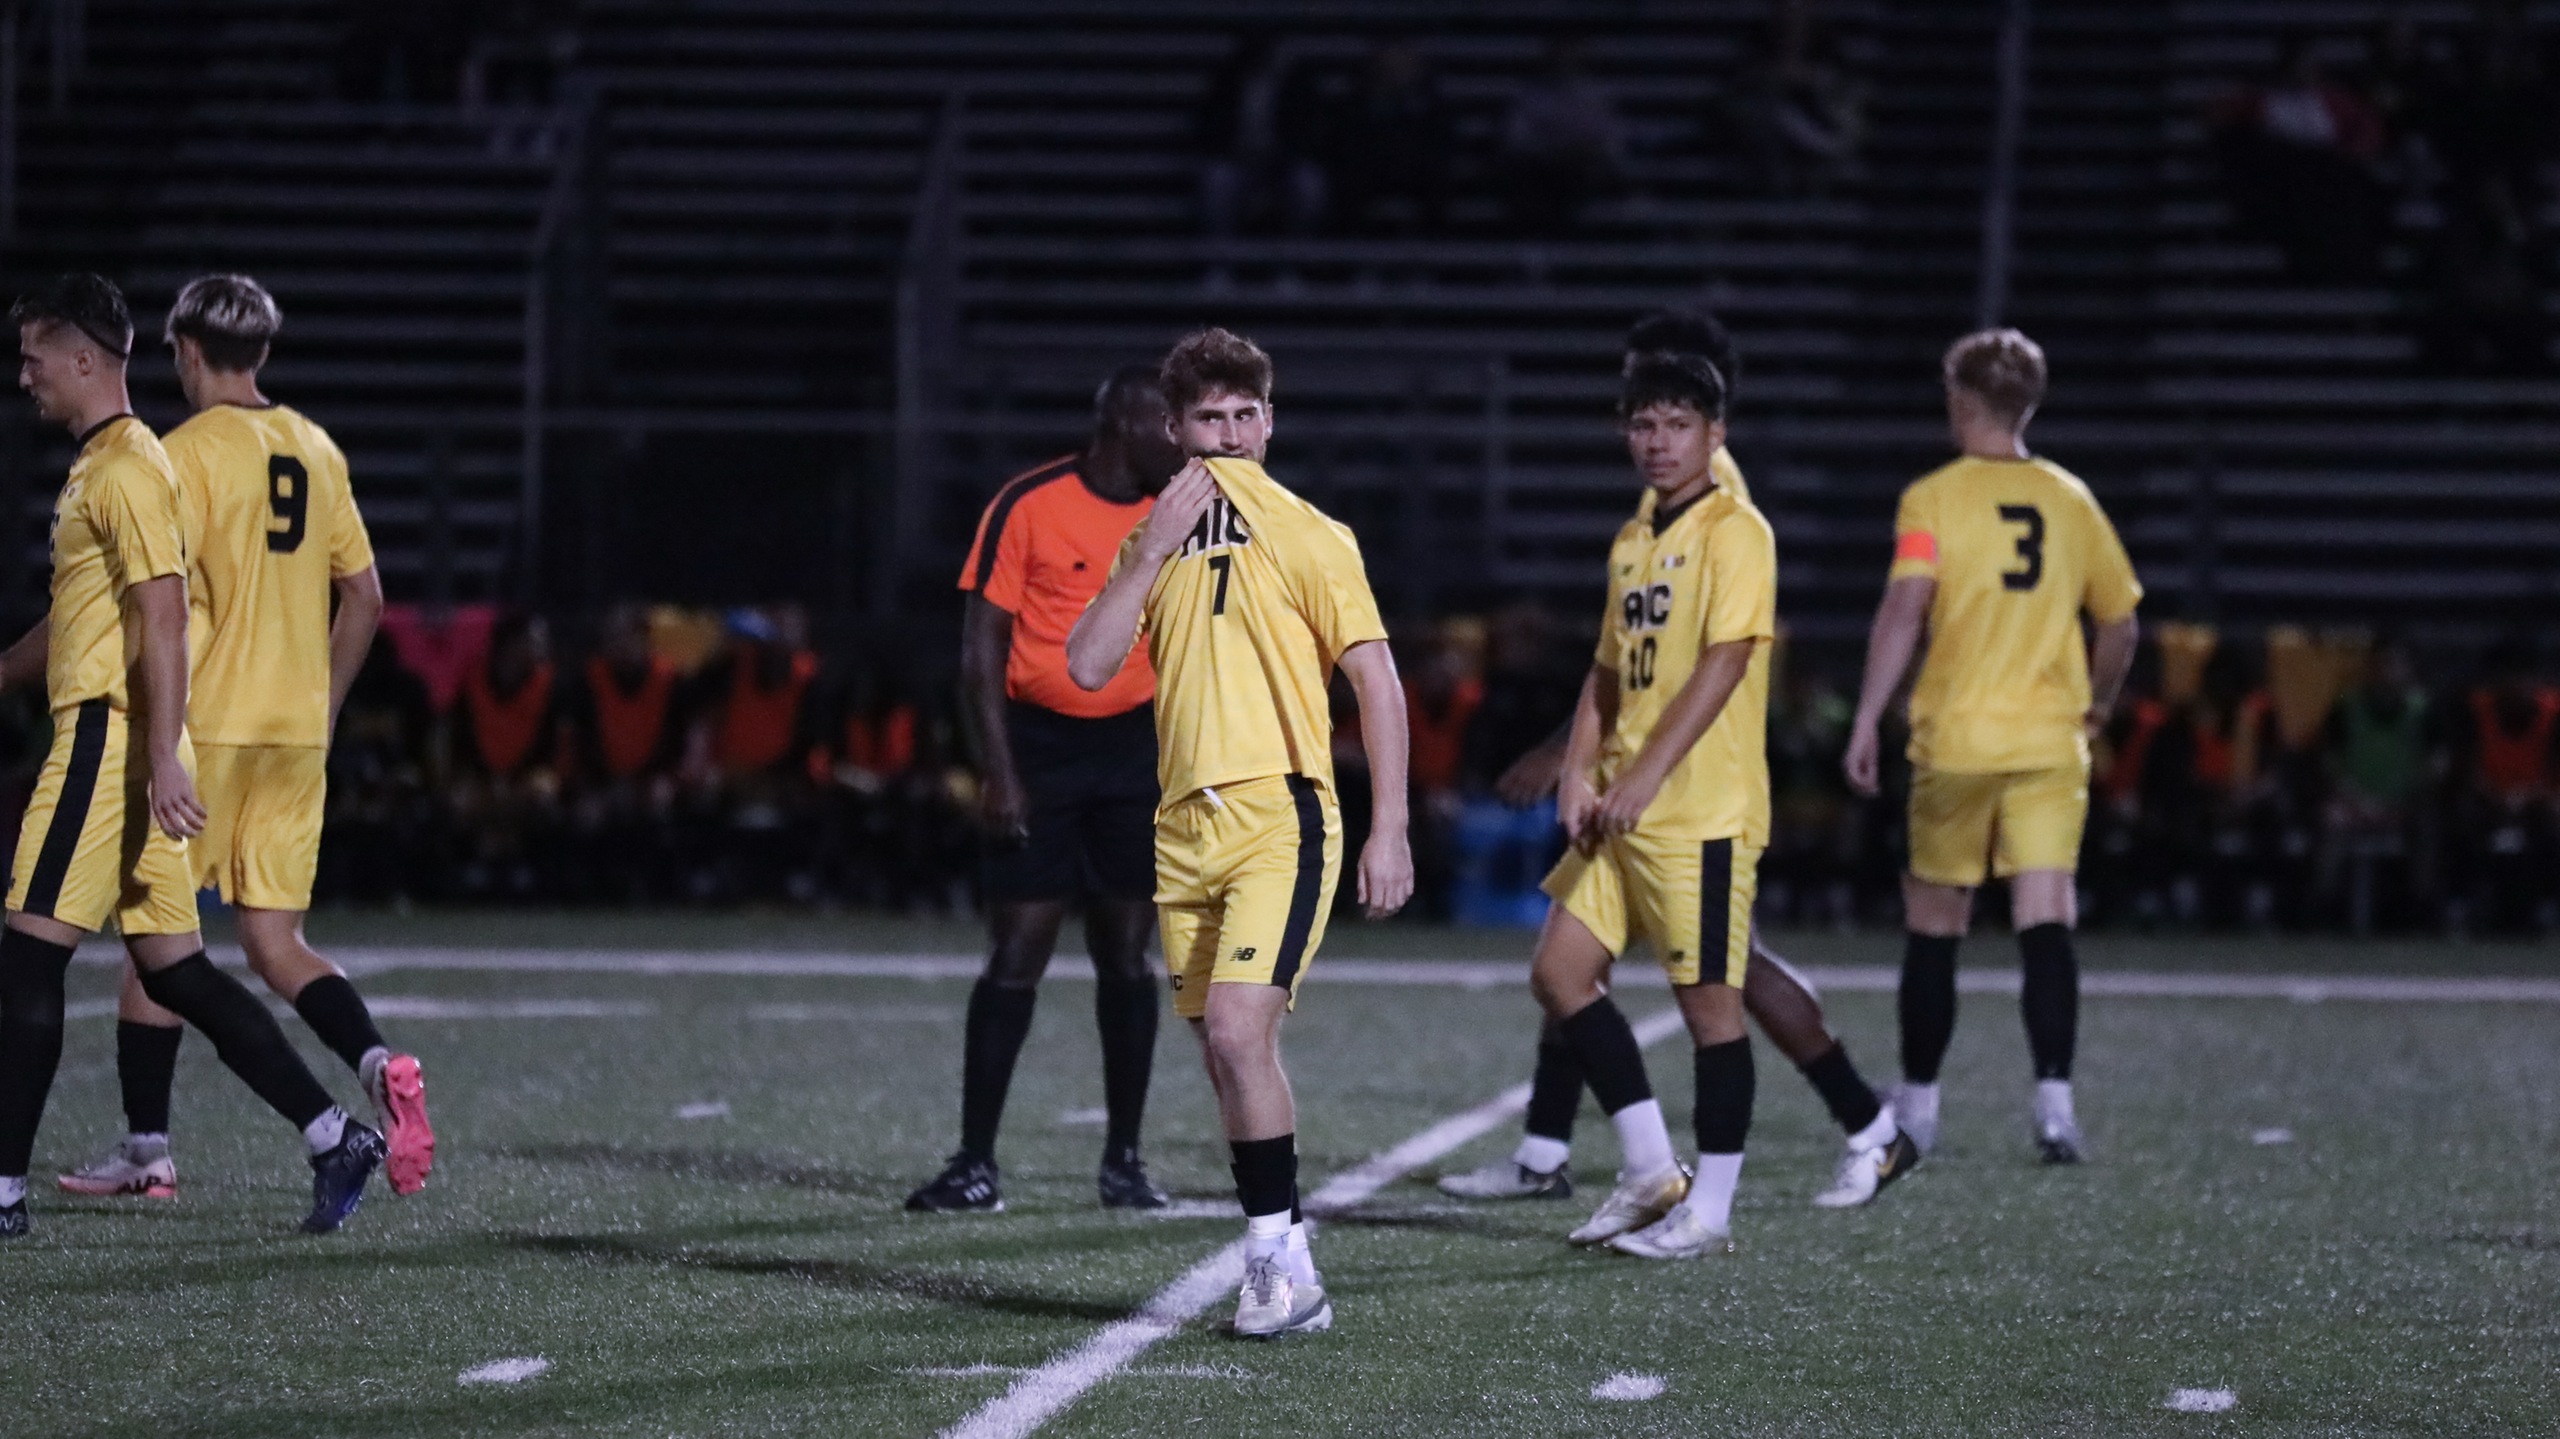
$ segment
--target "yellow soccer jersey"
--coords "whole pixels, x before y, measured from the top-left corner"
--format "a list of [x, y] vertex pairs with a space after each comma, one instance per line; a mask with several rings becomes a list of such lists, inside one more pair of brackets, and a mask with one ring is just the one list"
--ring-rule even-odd
[[374, 563], [366, 528], [353, 500], [344, 457], [323, 430], [290, 408], [219, 405], [203, 411], [172, 431], [165, 442], [182, 492], [190, 576], [192, 672], [190, 728], [199, 745], [326, 747], [330, 672], [329, 632], [333, 580], [363, 571]]
[[[1718, 487], [1665, 516], [1653, 510], [1653, 491], [1612, 543], [1609, 599], [1595, 662], [1618, 675], [1617, 717], [1602, 745], [1598, 780], [1602, 788], [1635, 759], [1709, 643], [1774, 640], [1776, 567], [1773, 534], [1764, 517], [1746, 500]], [[1639, 833], [1682, 839], [1738, 838], [1755, 847], [1767, 844], [1770, 810], [1765, 731], [1770, 652], [1764, 643], [1756, 645], [1743, 678], [1714, 722], [1676, 766], [1640, 821]]]
[[[1352, 532], [1285, 489], [1249, 460], [1209, 460], [1221, 492], [1150, 588], [1141, 623], [1159, 683], [1155, 705], [1162, 802], [1167, 808], [1205, 787], [1294, 772], [1333, 786], [1329, 679], [1343, 652], [1355, 644], [1387, 638]], [[1136, 544], [1133, 532], [1114, 567], [1126, 564]]]
[[1928, 647], [1911, 699], [1910, 760], [1923, 767], [1954, 772], [2012, 773], [2086, 762], [2083, 718], [2092, 700], [2080, 615], [2108, 624], [2131, 615], [2143, 593], [2117, 534], [2085, 484], [2044, 459], [2000, 461], [1967, 457], [1908, 486], [1900, 503], [1892, 578], [1929, 577], [1938, 582], [1928, 621]]
[[104, 422], [85, 437], [56, 503], [52, 525], [47, 682], [51, 707], [58, 710], [98, 697], [118, 708], [129, 708], [128, 675], [141, 658], [139, 614], [126, 601], [131, 585], [186, 571], [178, 491], [167, 452], [146, 425], [128, 414]]

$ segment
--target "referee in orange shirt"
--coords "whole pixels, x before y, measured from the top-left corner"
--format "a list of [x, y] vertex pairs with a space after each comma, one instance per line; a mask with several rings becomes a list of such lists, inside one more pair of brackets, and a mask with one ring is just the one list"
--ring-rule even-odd
[[1004, 1208], [993, 1147], [1010, 1082], [1034, 1012], [1037, 989], [1071, 904], [1081, 900], [1093, 964], [1108, 1119], [1098, 1190], [1106, 1207], [1153, 1209], [1168, 1202], [1146, 1173], [1138, 1144], [1158, 1022], [1157, 983], [1145, 951], [1154, 925], [1154, 814], [1158, 800], [1152, 669], [1142, 646], [1104, 689], [1087, 693], [1068, 678], [1064, 643], [1079, 616], [1105, 583], [1122, 541], [1152, 508], [1151, 496], [1181, 464], [1154, 369], [1137, 365], [1116, 372], [1097, 392], [1093, 432], [1082, 453], [1052, 461], [1007, 482], [986, 509], [958, 585], [967, 593], [961, 663], [964, 711], [980, 747], [987, 846], [984, 885], [992, 932], [991, 953], [967, 1006], [960, 1147], [940, 1174], [908, 1197], [908, 1210], [994, 1212]]

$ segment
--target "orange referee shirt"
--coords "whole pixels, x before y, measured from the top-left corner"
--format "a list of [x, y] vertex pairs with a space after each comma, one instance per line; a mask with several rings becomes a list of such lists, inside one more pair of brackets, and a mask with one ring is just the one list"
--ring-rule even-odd
[[1152, 509], [1152, 497], [1121, 505], [1102, 498], [1084, 483], [1073, 455], [1054, 460], [1009, 481], [987, 506], [959, 581], [960, 590], [973, 591], [1015, 617], [1006, 672], [1008, 697], [1079, 719], [1121, 714], [1152, 700], [1156, 680], [1144, 645], [1135, 646], [1119, 673], [1101, 691], [1085, 692], [1068, 677], [1065, 643], [1076, 621], [1106, 583], [1121, 543]]

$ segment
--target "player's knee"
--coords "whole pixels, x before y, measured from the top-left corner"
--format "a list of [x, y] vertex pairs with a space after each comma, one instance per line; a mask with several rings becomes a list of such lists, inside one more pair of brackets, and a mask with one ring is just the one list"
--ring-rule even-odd
[[1940, 884], [1906, 874], [1903, 886], [1906, 927], [1911, 933], [1961, 938], [1968, 930], [1973, 896], [1973, 889]]
[[1586, 976], [1543, 967], [1533, 969], [1530, 982], [1532, 994], [1551, 1023], [1568, 1018], [1600, 997], [1600, 985]]
[[1243, 1072], [1267, 1062], [1272, 1051], [1273, 1037], [1269, 1016], [1245, 1004], [1211, 1004], [1204, 1019], [1203, 1040], [1214, 1061], [1231, 1074]]

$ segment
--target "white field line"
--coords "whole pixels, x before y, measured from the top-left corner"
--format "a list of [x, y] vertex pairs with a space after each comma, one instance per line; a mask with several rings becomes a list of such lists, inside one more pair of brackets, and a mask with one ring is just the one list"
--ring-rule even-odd
[[[984, 964], [976, 955], [940, 954], [867, 955], [754, 951], [650, 951], [355, 947], [330, 952], [354, 976], [404, 971], [766, 977], [884, 978], [929, 981], [975, 980]], [[2084, 995], [2120, 998], [2560, 1004], [2560, 978], [2142, 971], [2088, 968], [2080, 975]], [[1526, 955], [1503, 961], [1334, 959], [1320, 961], [1325, 984], [1442, 987], [1488, 991], [1526, 986]], [[1799, 971], [1816, 987], [1856, 993], [1892, 993], [1899, 981], [1895, 966], [1802, 966]], [[1959, 989], [1968, 993], [2016, 993], [2017, 971], [2004, 955], [1959, 973]], [[1622, 965], [1616, 983], [1631, 990], [1665, 988], [1663, 973], [1648, 962]], [[121, 949], [93, 944], [79, 955], [84, 964], [121, 964]], [[1050, 978], [1072, 982], [1091, 980], [1089, 966], [1058, 964]], [[238, 951], [216, 949], [216, 958], [237, 964]]]
[[[1023, 1375], [1006, 1391], [944, 1431], [940, 1439], [1025, 1439], [1081, 1396], [1241, 1285], [1245, 1263], [1246, 1242], [1238, 1238], [1198, 1262], [1129, 1317], [1112, 1323], [1087, 1340]], [[1531, 1086], [1522, 1083], [1471, 1109], [1445, 1119], [1331, 1179], [1303, 1202], [1311, 1215], [1339, 1213], [1355, 1207], [1407, 1172], [1453, 1151], [1525, 1110]], [[1634, 1027], [1639, 1043], [1651, 1045], [1683, 1029], [1676, 1009], [1650, 1015]]]

